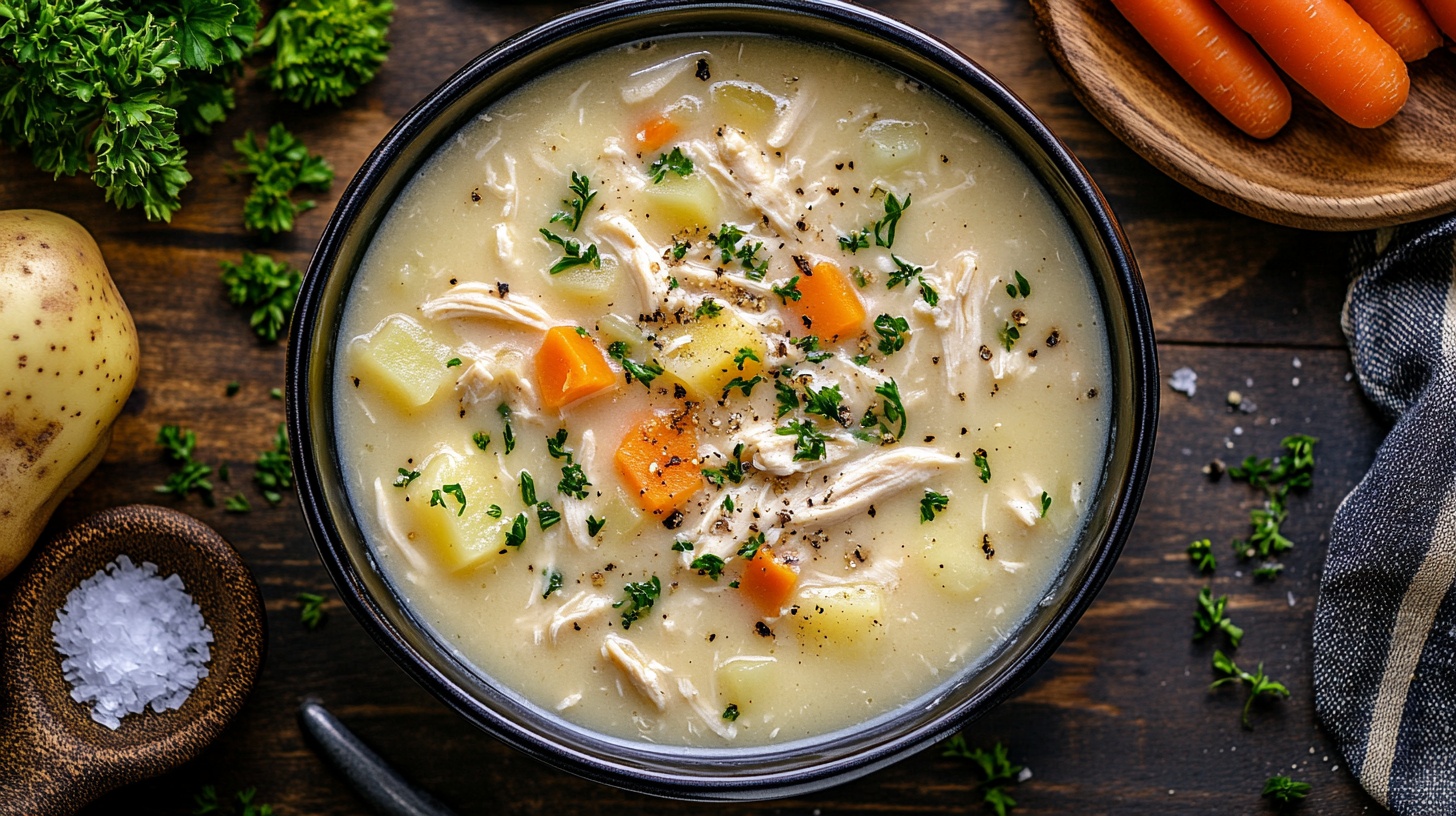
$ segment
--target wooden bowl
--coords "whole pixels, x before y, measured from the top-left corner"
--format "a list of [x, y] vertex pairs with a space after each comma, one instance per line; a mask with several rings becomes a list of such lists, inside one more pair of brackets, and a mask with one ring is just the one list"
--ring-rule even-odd
[[1152, 164], [1187, 187], [1224, 206], [1266, 221], [1308, 229], [1338, 231], [1397, 225], [1456, 210], [1456, 55], [1444, 48], [1410, 66], [1411, 92], [1405, 109], [1382, 128], [1360, 129], [1345, 123], [1292, 81], [1288, 82], [1294, 98], [1294, 114], [1285, 129], [1269, 140], [1253, 139], [1226, 121], [1176, 74], [1108, 1], [1102, 0], [1030, 0], [1048, 52], [1069, 79], [1078, 98], [1106, 127]]
[[[0, 813], [34, 816], [71, 813], [112, 788], [157, 775], [199, 754], [238, 712], [258, 673], [263, 654], [265, 618], [261, 597], [250, 573], [232, 548], [216, 531], [185, 514], [152, 505], [130, 505], [96, 513], [41, 547], [19, 575], [0, 627], [0, 768]], [[214, 635], [208, 672], [179, 709], [159, 714], [150, 710], [124, 717], [115, 732], [91, 720], [89, 706], [72, 701], [50, 628], [69, 591], [123, 553], [137, 563], [155, 562], [162, 577], [178, 573]]]

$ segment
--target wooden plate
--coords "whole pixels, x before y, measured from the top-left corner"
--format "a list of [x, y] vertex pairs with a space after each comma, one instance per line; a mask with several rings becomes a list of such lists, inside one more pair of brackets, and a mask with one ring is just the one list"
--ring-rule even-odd
[[1390, 226], [1456, 210], [1456, 54], [1444, 48], [1410, 67], [1412, 89], [1405, 109], [1384, 127], [1366, 130], [1347, 125], [1296, 84], [1287, 80], [1294, 98], [1294, 116], [1284, 130], [1269, 140], [1252, 139], [1227, 122], [1180, 79], [1107, 0], [1031, 0], [1045, 45], [1071, 83], [1078, 98], [1111, 131], [1160, 170], [1213, 201], [1256, 218], [1300, 228], [1335, 231]]

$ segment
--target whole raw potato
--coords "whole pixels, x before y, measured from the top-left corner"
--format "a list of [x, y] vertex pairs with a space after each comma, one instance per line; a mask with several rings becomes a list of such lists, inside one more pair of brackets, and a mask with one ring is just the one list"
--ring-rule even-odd
[[97, 244], [82, 226], [59, 214], [38, 210], [0, 211], [0, 578], [12, 571], [27, 555], [57, 505], [98, 465], [110, 440], [113, 425], [138, 376], [138, 341], [132, 317], [110, 277]]

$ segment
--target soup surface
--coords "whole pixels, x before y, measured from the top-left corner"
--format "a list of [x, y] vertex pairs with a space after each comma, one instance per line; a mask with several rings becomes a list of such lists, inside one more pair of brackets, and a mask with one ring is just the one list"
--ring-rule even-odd
[[938, 96], [881, 66], [844, 53], [772, 38], [711, 36], [633, 44], [568, 64], [493, 105], [449, 140], [406, 187], [373, 241], [347, 301], [336, 365], [336, 433], [349, 493], [379, 565], [417, 617], [482, 673], [538, 706], [603, 733], [661, 743], [724, 746], [804, 738], [861, 722], [927, 693], [1006, 644], [1059, 574], [1096, 493], [1109, 423], [1107, 349], [1096, 293], [1077, 245], [1048, 195], [997, 136]]

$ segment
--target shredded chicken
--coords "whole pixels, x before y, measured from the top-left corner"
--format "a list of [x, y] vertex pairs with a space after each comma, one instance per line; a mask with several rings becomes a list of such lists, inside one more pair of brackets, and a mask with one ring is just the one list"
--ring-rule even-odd
[[660, 711], [664, 711], [668, 703], [668, 692], [664, 687], [664, 682], [672, 672], [665, 666], [649, 658], [631, 641], [614, 633], [609, 633], [604, 639], [601, 650], [602, 656], [614, 664], [627, 678], [632, 686]]
[[735, 128], [723, 127], [716, 144], [698, 140], [691, 141], [690, 148], [696, 160], [721, 181], [745, 197], [750, 205], [761, 213], [783, 237], [791, 239], [799, 233], [797, 223], [802, 217], [801, 208], [791, 197], [789, 172], [783, 169], [775, 170], [760, 149]]
[[628, 104], [637, 104], [651, 99], [675, 79], [694, 65], [699, 58], [708, 56], [708, 51], [694, 51], [637, 71], [629, 75], [629, 83], [622, 88], [622, 100]]
[[793, 139], [799, 128], [813, 108], [821, 95], [815, 82], [805, 77], [800, 77], [796, 92], [784, 109], [780, 111], [774, 127], [768, 136], [767, 143], [772, 149], [782, 149]]
[[456, 380], [456, 389], [462, 394], [462, 399], [472, 405], [485, 401], [503, 401], [510, 405], [514, 416], [530, 422], [538, 416], [536, 408], [540, 403], [534, 379], [527, 373], [528, 365], [525, 352], [509, 344], [499, 344], [483, 351], [469, 345], [462, 347], [460, 353], [471, 360]]
[[795, 461], [794, 457], [797, 440], [795, 436], [778, 434], [776, 426], [768, 423], [757, 423], [744, 429], [737, 439], [745, 445], [744, 459], [751, 461], [756, 469], [777, 476], [786, 476], [820, 470], [833, 465], [849, 456], [858, 445], [856, 440], [844, 434], [831, 434], [826, 446], [826, 456], [820, 459]]
[[609, 245], [617, 255], [622, 267], [631, 272], [641, 300], [643, 313], [650, 314], [658, 310], [668, 313], [685, 304], [681, 291], [669, 289], [669, 276], [664, 269], [661, 259], [661, 249], [652, 245], [629, 219], [619, 214], [600, 221], [598, 228], [602, 241]]
[[[864, 511], [873, 503], [901, 491], [923, 484], [944, 469], [966, 464], [968, 460], [959, 459], [928, 447], [895, 447], [876, 452], [851, 462], [825, 484], [816, 479], [789, 492], [778, 502], [785, 511], [780, 517], [786, 525], [798, 527], [838, 522]], [[771, 514], [779, 512], [780, 508], [771, 506], [765, 510]]]
[[[584, 550], [596, 549], [597, 543], [588, 528], [587, 519], [591, 514], [592, 504], [588, 501], [562, 495], [561, 499], [563, 520], [569, 536], [577, 547]], [[592, 474], [595, 455], [595, 437], [593, 429], [586, 429], [582, 433], [580, 442], [575, 453], [576, 461], [590, 481], [594, 478]]]
[[495, 225], [495, 240], [498, 258], [502, 263], [515, 267], [520, 267], [520, 260], [515, 251], [514, 242], [509, 225], [503, 222]]
[[983, 345], [981, 310], [986, 295], [973, 293], [978, 265], [977, 255], [969, 250], [957, 254], [950, 264], [948, 274], [936, 280], [937, 288], [942, 294], [939, 306], [933, 310], [933, 320], [940, 336], [948, 389], [952, 395], [970, 390], [965, 381], [974, 366], [981, 364], [980, 351]]
[[[553, 645], [558, 641], [558, 637], [562, 629], [598, 617], [611, 607], [612, 600], [604, 595], [586, 592], [580, 592], [564, 602], [553, 614], [545, 630]], [[536, 632], [536, 643], [542, 643], [541, 630], [538, 626]]]
[[470, 319], [494, 320], [534, 330], [545, 331], [557, 323], [546, 311], [532, 301], [524, 298], [499, 295], [495, 286], [479, 282], [465, 282], [453, 287], [445, 294], [422, 303], [421, 312], [425, 318], [439, 320]]
[[684, 677], [678, 679], [678, 690], [693, 711], [709, 729], [724, 739], [731, 740], [736, 738], [736, 726], [723, 718], [719, 710], [702, 697], [691, 680]]

